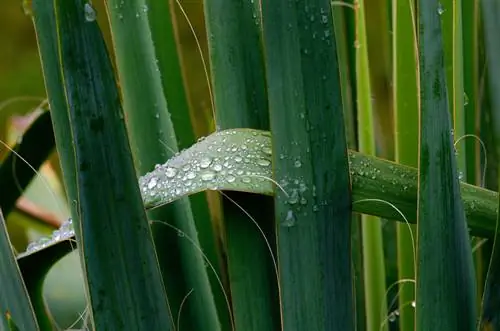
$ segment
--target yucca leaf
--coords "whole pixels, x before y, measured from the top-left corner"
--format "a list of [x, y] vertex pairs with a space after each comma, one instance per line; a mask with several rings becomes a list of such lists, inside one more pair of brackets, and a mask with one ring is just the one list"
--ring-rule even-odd
[[[81, 220], [76, 226], [80, 227], [83, 265], [95, 329], [116, 330], [171, 330], [172, 322], [148, 222], [141, 201], [125, 126], [123, 114], [110, 60], [95, 18], [95, 12], [91, 5], [81, 0], [71, 1], [55, 0], [56, 16], [61, 70], [69, 113], [70, 125], [75, 151], [75, 160], [77, 171], [78, 204]], [[67, 111], [65, 108], [53, 111]]]
[[[415, 1], [393, 1], [393, 27], [394, 31], [393, 42], [393, 77], [394, 83], [393, 94], [395, 142], [395, 159], [399, 163], [414, 167], [418, 167], [418, 115], [419, 117], [417, 75], [415, 69], [416, 65], [416, 27], [414, 23], [415, 11]], [[398, 279], [405, 280], [415, 280], [415, 251], [416, 227], [405, 224], [400, 222], [397, 226]], [[415, 322], [414, 308], [411, 304], [415, 299], [415, 284], [410, 282], [399, 283], [399, 326], [401, 331], [413, 331]]]
[[[47, 96], [51, 110], [50, 115], [55, 138], [55, 142], [62, 170], [64, 183], [73, 221], [78, 224], [79, 217], [76, 206], [77, 197], [75, 155], [72, 134], [68, 129], [69, 125], [69, 115], [60, 68], [60, 64], [58, 56], [58, 46], [54, 2], [52, 1], [34, 0], [32, 3], [33, 15], [32, 19], [37, 37], [39, 51], [44, 77]], [[78, 236], [79, 230], [79, 226], [74, 229]]]
[[419, 1], [419, 66], [421, 99], [419, 173], [419, 188], [418, 259], [416, 306], [416, 330], [474, 330], [476, 321], [475, 296], [475, 284], [471, 249], [463, 205], [460, 194], [457, 164], [455, 159], [444, 67], [443, 44], [441, 38], [440, 6], [439, 1]]
[[54, 264], [76, 247], [74, 240], [69, 238], [45, 247], [38, 251], [31, 253], [23, 253], [17, 256], [17, 261], [36, 315], [40, 325], [47, 324], [46, 320], [48, 312], [47, 311], [43, 294], [43, 283], [48, 273]]
[[[500, 54], [500, 42], [498, 41], [497, 32], [499, 27], [500, 7], [496, 1], [487, 0], [482, 2], [482, 9], [486, 51], [488, 60], [487, 64], [490, 72], [488, 76], [491, 90], [490, 101], [492, 105], [491, 116], [492, 128], [495, 150], [497, 158], [500, 157], [500, 115], [498, 112], [500, 105], [500, 96], [496, 92], [500, 86], [500, 80], [498, 75], [500, 74], [500, 65], [496, 59]], [[499, 290], [500, 286], [500, 254], [499, 229], [500, 215], [497, 221], [491, 259], [484, 289], [480, 323], [482, 330], [489, 331], [495, 331], [500, 330], [500, 294]], [[498, 202], [500, 207], [500, 199]]]
[[[150, 21], [158, 34], [158, 16], [149, 17], [150, 9], [145, 0], [124, 1], [118, 0], [106, 1], [110, 19], [110, 24], [116, 56], [118, 73], [123, 97], [123, 104], [131, 145], [138, 174], [142, 175], [155, 166], [164, 162], [179, 149], [166, 98], [167, 79], [172, 72], [160, 72]], [[189, 199], [182, 199], [164, 208], [150, 212], [148, 216], [153, 222], [152, 229], [159, 261], [168, 295], [173, 316], [180, 316], [180, 327], [190, 329], [218, 330], [220, 326], [213, 295], [203, 257], [199, 250], [200, 245]], [[208, 249], [211, 253], [211, 264], [218, 266], [219, 264], [214, 253], [215, 242], [209, 216], [199, 220], [203, 225], [204, 235], [213, 238]], [[178, 109], [176, 121], [189, 121], [189, 113], [186, 108]], [[185, 97], [182, 90], [172, 94], [170, 86], [169, 95], [178, 107], [180, 98]], [[161, 44], [162, 68], [165, 69], [165, 44]], [[166, 222], [183, 233], [189, 240], [179, 236], [177, 231], [160, 222]], [[184, 300], [192, 289], [195, 294]], [[177, 78], [172, 84], [183, 84]], [[184, 315], [178, 315], [182, 304]], [[158, 6], [153, 6], [152, 10], [159, 10]], [[218, 308], [227, 310], [225, 305]], [[221, 293], [220, 287], [216, 292]]]
[[[218, 129], [241, 128], [239, 127], [269, 130], [269, 119], [263, 54], [262, 53], [261, 16], [258, 1], [234, 2], [213, 0], [205, 2], [205, 10], [209, 47], [216, 114], [216, 125]], [[232, 192], [227, 192], [222, 198], [223, 216], [228, 264], [228, 269], [235, 329], [238, 330], [273, 331], [280, 329], [279, 297], [277, 277], [273, 202], [270, 197]], [[241, 155], [246, 159], [252, 155], [251, 151], [246, 155]]]
[[[207, 190], [222, 190], [246, 192], [268, 195], [274, 195], [271, 166], [272, 158], [271, 136], [269, 132], [249, 129], [231, 129], [212, 134], [139, 179], [145, 207], [151, 209], [171, 202], [183, 196]], [[405, 222], [404, 218], [390, 205], [381, 202], [361, 200], [375, 199], [385, 200], [398, 208], [411, 223], [416, 223], [417, 207], [417, 169], [356, 152], [348, 151], [349, 163], [352, 180], [353, 211]], [[469, 227], [472, 233], [489, 236], [494, 232], [497, 214], [497, 193], [467, 184], [461, 183], [461, 191]]]
[[263, 32], [269, 104], [274, 155], [273, 171], [275, 179], [282, 189], [276, 188], [275, 206], [280, 276], [280, 289], [283, 329], [352, 330], [354, 326], [352, 276], [350, 260], [350, 209], [351, 200], [341, 90], [330, 0], [323, 0], [309, 1], [263, 1], [262, 7]]
[[[7, 216], [15, 206], [17, 200], [25, 189], [36, 175], [36, 172], [32, 169], [38, 169], [47, 159], [49, 155], [53, 150], [55, 144], [50, 113], [44, 110], [23, 135], [22, 141], [12, 149], [17, 153], [10, 152], [0, 165], [0, 187], [3, 187], [0, 191], [0, 206]], [[24, 160], [19, 159], [19, 154]]]
[[[372, 92], [372, 82], [381, 86], [379, 79], [384, 79], [383, 64], [385, 60], [383, 56], [378, 56], [374, 71], [370, 71], [370, 66], [368, 53], [369, 44], [367, 36], [367, 21], [364, 1], [359, 1], [356, 11], [357, 24], [356, 31], [356, 77], [358, 112], [357, 116], [359, 151], [369, 155], [376, 155], [374, 120], [376, 107], [372, 107], [372, 98], [374, 92], [377, 100], [381, 99], [381, 105], [388, 101], [388, 95], [376, 95], [382, 91]], [[382, 230], [380, 219], [364, 214], [361, 221], [363, 257], [363, 266], [365, 290], [365, 305], [367, 330], [371, 331], [378, 330], [384, 331], [389, 329], [385, 322], [387, 314], [386, 287], [386, 279]], [[372, 15], [383, 12], [372, 8]], [[391, 111], [385, 104], [384, 111]], [[372, 21], [380, 22], [372, 16]], [[387, 39], [380, 37], [380, 42]], [[385, 51], [382, 44], [382, 55]]]
[[13, 324], [22, 330], [51, 330], [51, 325], [47, 317], [39, 316], [37, 321], [18, 265], [13, 253], [12, 246], [8, 236], [5, 222], [2, 214], [0, 210], [0, 282], [2, 285], [0, 289], [0, 329], [5, 330]]

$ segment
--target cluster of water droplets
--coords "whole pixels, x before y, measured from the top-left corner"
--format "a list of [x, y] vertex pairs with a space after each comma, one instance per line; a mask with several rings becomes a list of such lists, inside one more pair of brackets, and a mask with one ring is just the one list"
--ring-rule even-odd
[[53, 232], [51, 236], [43, 237], [35, 241], [30, 243], [27, 247], [25, 252], [26, 254], [34, 252], [56, 243], [70, 238], [74, 235], [74, 231], [71, 217], [62, 224], [59, 228]]
[[152, 207], [167, 203], [184, 196], [205, 190], [231, 190], [263, 193], [272, 192], [272, 182], [268, 179], [271, 174], [271, 143], [268, 132], [251, 130], [226, 130], [217, 132], [205, 138], [200, 139], [196, 144], [178, 154], [162, 165], [157, 165], [153, 171], [140, 178], [139, 182], [144, 202], [146, 207]]

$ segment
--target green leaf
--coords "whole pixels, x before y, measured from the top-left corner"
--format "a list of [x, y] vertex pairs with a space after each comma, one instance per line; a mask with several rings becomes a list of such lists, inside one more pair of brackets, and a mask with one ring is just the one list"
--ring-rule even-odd
[[[17, 200], [35, 176], [36, 172], [32, 169], [38, 169], [45, 161], [53, 150], [55, 145], [51, 119], [49, 111], [44, 111], [25, 132], [20, 143], [12, 149], [17, 153], [12, 152], [4, 159], [0, 166], [0, 185], [3, 189], [0, 192], [0, 206], [7, 216], [15, 206]], [[24, 160], [19, 159], [19, 154]]]
[[[177, 107], [185, 96], [182, 90], [173, 94], [171, 84], [182, 84], [178, 76], [180, 72], [167, 72], [165, 44], [168, 40], [162, 40], [157, 51], [153, 42], [153, 35], [158, 39], [160, 24], [172, 24], [163, 17], [169, 13], [158, 12], [158, 4], [149, 9], [145, 0], [124, 1], [118, 0], [106, 1], [108, 9], [116, 56], [118, 73], [123, 97], [123, 104], [131, 145], [138, 175], [143, 175], [157, 164], [163, 163], [168, 157], [179, 149], [171, 115], [167, 108], [167, 95]], [[181, 200], [148, 214], [150, 220], [166, 222], [186, 235], [190, 240], [178, 236], [175, 230], [159, 222], [154, 222], [152, 228], [159, 262], [173, 316], [178, 316], [182, 305], [185, 314], [180, 319], [180, 328], [187, 329], [219, 330], [220, 324], [217, 309], [208, 276], [209, 269], [205, 267], [203, 257], [199, 250], [198, 230], [205, 240], [201, 249], [208, 253], [211, 264], [218, 267], [219, 263], [215, 250], [215, 243], [211, 221], [206, 210], [196, 227], [189, 198]], [[181, 113], [182, 109], [177, 109], [176, 122], [184, 122], [178, 129], [186, 139], [187, 134], [185, 121], [190, 119], [188, 112]], [[222, 312], [227, 312], [225, 301], [220, 300]], [[184, 300], [192, 289], [196, 290], [189, 300]], [[177, 58], [170, 59], [170, 66], [175, 67]], [[162, 57], [161, 74], [157, 52]], [[217, 294], [222, 297], [220, 288], [216, 282]], [[167, 81], [172, 73], [175, 81]], [[173, 36], [169, 35], [169, 40], [173, 44]], [[193, 142], [190, 138], [185, 145]], [[149, 17], [150, 9], [154, 16]], [[175, 48], [169, 51], [175, 54]], [[178, 62], [175, 69], [179, 71]], [[162, 16], [160, 23], [158, 15]]]
[[[500, 7], [496, 1], [487, 0], [482, 2], [482, 9], [485, 39], [486, 54], [488, 60], [486, 64], [489, 69], [489, 81], [491, 92], [491, 102], [492, 106], [491, 115], [492, 128], [491, 133], [493, 135], [496, 157], [500, 156], [500, 117], [498, 111], [500, 104], [500, 94], [496, 92], [500, 86], [500, 66], [497, 60], [500, 53], [500, 44], [497, 33], [499, 27]], [[489, 268], [486, 279], [481, 310], [480, 323], [482, 330], [500, 330], [500, 296], [499, 292], [500, 282], [500, 231], [499, 227], [500, 221], [500, 214], [497, 220], [492, 252]], [[499, 181], [500, 183], [500, 176], [497, 174]], [[499, 207], [500, 209], [500, 200], [498, 200]]]
[[[209, 48], [216, 114], [216, 124], [218, 129], [227, 129], [240, 127], [269, 130], [269, 120], [264, 61], [262, 50], [261, 15], [258, 1], [229, 2], [222, 0], [205, 1], [205, 11], [209, 41]], [[228, 269], [235, 329], [239, 330], [272, 331], [280, 329], [279, 292], [278, 288], [275, 241], [274, 210], [272, 198], [250, 194], [228, 192], [222, 197], [223, 217]]]
[[352, 279], [350, 252], [350, 231], [351, 201], [346, 140], [345, 136], [341, 88], [335, 38], [330, 1], [326, 0], [308, 1], [263, 1], [262, 6], [263, 33], [271, 127], [274, 154], [273, 171], [275, 179], [285, 191], [278, 190], [275, 197], [277, 237], [283, 329], [342, 330], [352, 330], [354, 326]]
[[[10, 327], [13, 323], [22, 330], [41, 330], [35, 316], [31, 303], [18, 266], [12, 250], [5, 223], [2, 213], [0, 211], [0, 282], [2, 285], [2, 290], [0, 294], [0, 322], [4, 325], [8, 323]], [[50, 330], [50, 324], [46, 318], [41, 325], [43, 330]]]
[[[230, 129], [212, 134], [139, 179], [145, 207], [151, 209], [171, 202], [184, 196], [207, 190], [221, 190], [245, 192], [274, 196], [271, 166], [272, 154], [271, 136], [269, 132], [249, 129]], [[348, 150], [353, 200], [353, 211], [404, 222], [404, 218], [388, 204], [378, 201], [365, 201], [372, 199], [383, 200], [397, 207], [410, 223], [417, 223], [417, 169]], [[469, 227], [473, 234], [489, 236], [495, 231], [498, 193], [463, 183], [461, 183], [461, 191]]]
[[436, 1], [426, 1], [419, 2], [419, 44], [421, 107], [420, 127], [421, 131], [419, 161], [419, 207], [418, 238], [418, 261], [416, 303], [416, 330], [474, 330], [476, 322], [475, 293], [475, 284], [472, 260], [472, 256], [463, 204], [461, 200], [457, 166], [454, 151], [445, 75], [440, 16], [440, 3]]
[[23, 253], [18, 255], [17, 259], [19, 266], [22, 275], [33, 306], [34, 311], [36, 315], [40, 325], [50, 325], [46, 319], [47, 312], [45, 302], [43, 295], [43, 286], [45, 278], [53, 265], [75, 248], [74, 239], [70, 238], [64, 239], [66, 240], [59, 241], [33, 253]]
[[[416, 59], [416, 28], [412, 16], [415, 12], [415, 1], [393, 1], [393, 25], [394, 29], [393, 48], [393, 74], [394, 88], [393, 92], [395, 148], [395, 162], [414, 167], [418, 167], [418, 142], [419, 118], [417, 79], [417, 74], [414, 68], [417, 66]], [[415, 280], [415, 253], [416, 227], [402, 223], [397, 224], [398, 279]], [[399, 325], [401, 331], [413, 331], [415, 323], [415, 311], [411, 304], [415, 299], [415, 283], [406, 282], [399, 284], [398, 310], [399, 314]]]
[[[367, 25], [375, 20], [373, 16], [371, 20], [367, 19], [368, 12], [365, 8], [365, 1], [360, 1], [356, 11], [357, 24], [356, 29], [357, 35], [356, 44], [356, 73], [358, 113], [357, 121], [358, 131], [359, 151], [371, 155], [376, 155], [376, 149], [374, 123], [374, 112], [376, 108], [372, 106], [374, 94], [377, 101], [382, 99], [382, 103], [374, 103], [384, 111], [391, 110], [383, 103], [388, 101], [387, 95], [381, 95], [380, 91], [372, 91], [372, 84], [376, 88], [383, 84], [375, 84], [377, 76], [384, 75], [384, 69], [384, 57], [379, 55], [378, 60], [373, 69], [369, 66], [369, 44], [367, 36]], [[386, 281], [382, 227], [380, 219], [367, 215], [363, 215], [361, 221], [364, 281], [365, 289], [365, 302], [367, 330], [375, 330], [388, 331], [388, 325], [384, 322], [387, 316]], [[382, 11], [372, 9], [372, 15]], [[385, 50], [385, 45], [382, 41], [382, 56]], [[385, 37], [379, 40], [384, 41]]]
[[[81, 233], [80, 249], [83, 253], [84, 270], [95, 329], [100, 330], [170, 330], [173, 326], [149, 225], [141, 201], [118, 92], [110, 60], [95, 18], [95, 11], [89, 4], [81, 0], [69, 1], [55, 0], [61, 71], [69, 111], [70, 127], [74, 143], [80, 222], [76, 223]], [[52, 111], [68, 111], [63, 108]]]

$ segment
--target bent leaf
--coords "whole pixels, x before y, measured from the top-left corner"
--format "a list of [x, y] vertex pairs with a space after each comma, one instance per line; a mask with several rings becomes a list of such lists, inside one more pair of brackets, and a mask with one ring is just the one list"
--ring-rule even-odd
[[[139, 180], [145, 208], [151, 209], [171, 202], [184, 196], [207, 190], [217, 190], [238, 191], [273, 196], [275, 191], [272, 179], [271, 152], [271, 134], [266, 131], [247, 129], [231, 129], [214, 133], [189, 148], [184, 150], [161, 166], [157, 165], [155, 170], [143, 176]], [[417, 169], [351, 151], [349, 151], [349, 161], [353, 199], [353, 211], [399, 221], [405, 220], [390, 204], [398, 208], [410, 223], [416, 223], [417, 197]], [[462, 183], [461, 188], [468, 224], [472, 234], [487, 236], [491, 235], [495, 229], [497, 213], [497, 203], [498, 195], [494, 192], [470, 185]], [[370, 199], [383, 200], [388, 203], [377, 201], [366, 201]]]
[[36, 320], [30, 300], [18, 266], [14, 256], [3, 217], [0, 210], [0, 302], [0, 329], [3, 330], [6, 324], [10, 327], [14, 324], [22, 330], [40, 330], [39, 326]]

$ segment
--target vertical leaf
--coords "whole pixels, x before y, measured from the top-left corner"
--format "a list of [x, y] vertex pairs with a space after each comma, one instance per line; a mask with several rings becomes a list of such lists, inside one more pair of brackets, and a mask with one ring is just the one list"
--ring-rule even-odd
[[171, 330], [172, 322], [148, 222], [143, 207], [135, 173], [119, 97], [110, 60], [95, 18], [95, 12], [89, 4], [81, 0], [71, 1], [55, 1], [60, 61], [74, 145], [79, 204], [81, 243], [84, 264], [83, 268], [86, 278], [95, 329], [118, 330], [128, 329], [139, 330]]
[[[167, 78], [177, 79], [170, 84], [182, 84], [179, 78], [180, 72], [164, 71], [161, 75], [157, 52], [162, 61], [161, 68], [166, 70], [166, 39], [155, 49], [153, 35], [158, 40], [159, 26], [158, 18], [160, 6], [148, 7], [145, 0], [124, 1], [112, 0], [107, 3], [117, 62], [117, 67], [123, 94], [124, 109], [137, 171], [140, 176], [153, 169], [155, 165], [163, 163], [179, 149], [170, 113], [167, 108], [166, 93], [171, 98], [173, 105], [178, 107], [184, 105], [182, 91], [172, 92], [172, 87], [167, 88]], [[181, 326], [188, 329], [218, 330], [220, 326], [214, 299], [203, 258], [198, 249], [200, 245], [189, 199], [182, 199], [164, 207], [147, 213], [151, 220], [166, 222], [181, 231], [185, 236], [178, 236], [178, 232], [163, 224], [154, 222], [152, 227], [159, 261], [172, 310], [173, 316], [178, 316], [182, 304], [184, 314], [180, 315]], [[189, 113], [185, 107], [183, 114], [179, 108], [176, 114], [176, 123], [183, 123], [178, 131], [186, 130], [184, 121], [189, 121]], [[200, 220], [205, 224], [203, 231], [209, 235], [213, 234], [209, 217]], [[211, 263], [218, 267], [218, 261], [212, 259]], [[168, 37], [173, 44], [173, 35]], [[187, 131], [182, 138], [187, 139]], [[212, 252], [215, 244], [212, 240]], [[154, 35], [150, 27], [154, 27]], [[175, 57], [170, 65], [174, 65]], [[193, 289], [193, 295], [188, 294]], [[149, 16], [150, 10], [154, 12]]]
[[[269, 122], [262, 44], [260, 10], [257, 2], [248, 1], [232, 2], [213, 0], [205, 3], [212, 77], [215, 95], [216, 121], [217, 127], [222, 129], [237, 128], [250, 128], [268, 130]], [[239, 330], [271, 331], [280, 329], [279, 307], [276, 262], [273, 258], [276, 254], [275, 247], [273, 220], [274, 211], [271, 198], [249, 194], [228, 192], [226, 197], [222, 199], [228, 259], [228, 267], [235, 327]]]
[[439, 1], [419, 1], [419, 51], [421, 103], [420, 129], [419, 184], [418, 257], [416, 317], [417, 330], [474, 330], [476, 321], [475, 303], [475, 286], [471, 252], [463, 205], [460, 195], [457, 165], [454, 153], [450, 116], [448, 109], [448, 98], [444, 67], [443, 44], [441, 37], [440, 7]]
[[[362, 230], [365, 294], [365, 306], [367, 318], [367, 330], [372, 331], [389, 329], [386, 322], [387, 311], [385, 278], [385, 269], [381, 221], [373, 216], [362, 215]], [[371, 155], [375, 155], [374, 112], [372, 106], [372, 93], [370, 77], [370, 69], [368, 57], [368, 43], [366, 30], [365, 1], [359, 1], [356, 8], [356, 64], [358, 108], [358, 129], [359, 151]]]
[[[417, 86], [417, 74], [415, 69], [418, 65], [416, 61], [416, 32], [415, 17], [416, 13], [414, 1], [393, 1], [393, 27], [394, 31], [393, 42], [394, 119], [395, 137], [395, 150], [396, 162], [414, 167], [418, 167], [418, 116], [419, 112], [418, 103], [419, 92]], [[415, 254], [413, 245], [416, 235], [416, 226], [399, 223], [397, 227], [398, 265], [398, 279], [403, 280], [415, 280]], [[414, 309], [411, 304], [415, 299], [415, 284], [410, 282], [399, 283], [399, 325], [401, 331], [413, 331], [415, 322]]]
[[[486, 0], [482, 2], [482, 8], [485, 42], [486, 52], [488, 60], [486, 64], [489, 69], [489, 85], [492, 92], [490, 95], [492, 108], [491, 113], [492, 133], [496, 150], [496, 156], [500, 158], [500, 115], [498, 111], [500, 106], [500, 96], [496, 92], [500, 86], [500, 66], [497, 60], [500, 53], [500, 43], [497, 36], [500, 16], [500, 7], [497, 1]], [[500, 287], [500, 261], [499, 228], [500, 216], [498, 216], [491, 258], [484, 291], [483, 298], [480, 323], [484, 330], [500, 330], [500, 318], [499, 314], [500, 304], [499, 285]]]
[[263, 1], [262, 6], [271, 129], [273, 133], [274, 177], [286, 193], [278, 189], [275, 197], [283, 329], [314, 330], [352, 330], [354, 322], [350, 257], [350, 194], [347, 155], [340, 81], [330, 2], [326, 0], [300, 1]]

